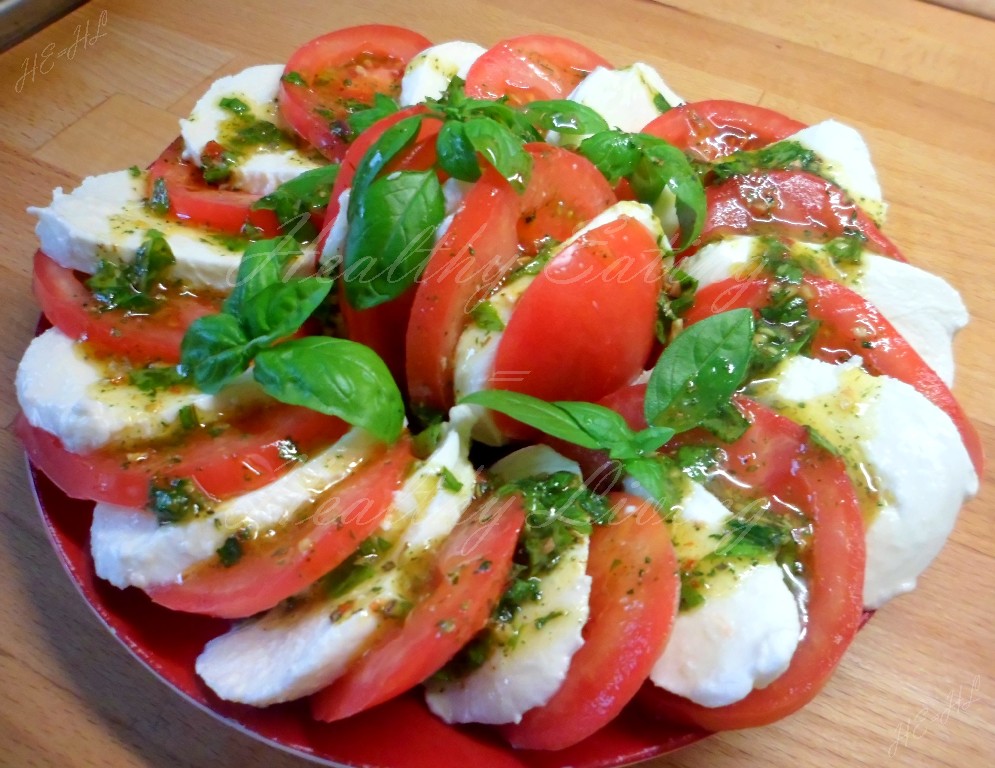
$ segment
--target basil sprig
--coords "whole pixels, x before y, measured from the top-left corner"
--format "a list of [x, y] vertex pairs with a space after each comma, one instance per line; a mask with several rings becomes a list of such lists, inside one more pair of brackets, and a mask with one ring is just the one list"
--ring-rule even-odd
[[675, 210], [681, 234], [676, 250], [683, 250], [699, 236], [706, 216], [706, 199], [703, 185], [694, 167], [682, 151], [664, 140], [650, 135], [611, 130], [596, 133], [583, 141], [577, 150], [597, 167], [611, 184], [617, 184], [623, 177], [629, 181], [638, 200], [651, 205], [661, 220], [667, 221], [672, 205]]
[[387, 442], [396, 441], [402, 429], [404, 417], [403, 402], [399, 391], [384, 362], [369, 348], [348, 340], [320, 337], [289, 339], [327, 298], [334, 281], [318, 276], [288, 279], [287, 271], [300, 250], [289, 238], [257, 241], [249, 245], [240, 263], [236, 285], [220, 313], [199, 318], [188, 329], [181, 346], [181, 365], [200, 390], [214, 394], [252, 365], [253, 375], [264, 391], [277, 400], [337, 416]]
[[280, 230], [302, 243], [313, 241], [319, 233], [310, 219], [311, 212], [326, 209], [330, 201], [330, 193], [339, 171], [339, 165], [332, 164], [307, 171], [277, 187], [273, 192], [261, 198], [252, 204], [252, 210], [273, 210], [280, 224]]
[[606, 451], [656, 499], [671, 498], [673, 485], [673, 466], [655, 453], [676, 434], [706, 423], [717, 412], [730, 408], [730, 398], [742, 383], [748, 371], [752, 352], [753, 318], [749, 309], [739, 309], [713, 316], [688, 327], [662, 354], [649, 379], [643, 408], [649, 427], [638, 431], [631, 429], [620, 414], [601, 405], [581, 402], [547, 402], [524, 394], [501, 390], [482, 390], [464, 397], [461, 402], [478, 405], [498, 411], [556, 438], [590, 449]]

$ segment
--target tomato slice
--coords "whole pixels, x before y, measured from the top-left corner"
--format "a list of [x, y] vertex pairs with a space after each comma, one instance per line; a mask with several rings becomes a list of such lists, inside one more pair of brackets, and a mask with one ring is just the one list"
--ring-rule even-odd
[[288, 459], [288, 449], [295, 448], [298, 453], [307, 454], [332, 443], [345, 433], [348, 427], [342, 420], [301, 407], [276, 404], [259, 412], [245, 415], [216, 437], [207, 430], [200, 430], [179, 444], [146, 448], [140, 451], [101, 450], [85, 454], [70, 453], [54, 435], [30, 425], [22, 414], [15, 421], [16, 432], [31, 462], [69, 497], [140, 508], [148, 503], [151, 482], [156, 478], [164, 482], [174, 478], [192, 478], [211, 498], [224, 499], [258, 488], [270, 482], [294, 465], [294, 458]]
[[148, 175], [150, 186], [160, 177], [164, 182], [169, 199], [169, 214], [180, 220], [231, 235], [240, 235], [247, 224], [260, 230], [263, 237], [274, 237], [279, 235], [279, 221], [272, 210], [252, 210], [251, 206], [261, 197], [247, 192], [224, 189], [206, 184], [198, 166], [182, 160], [183, 141], [178, 137], [149, 168]]
[[225, 566], [216, 558], [196, 566], [184, 574], [182, 582], [152, 586], [146, 590], [154, 601], [170, 609], [228, 618], [243, 618], [270, 608], [304, 589], [345, 560], [378, 526], [391, 507], [394, 491], [399, 488], [414, 458], [411, 453], [409, 440], [403, 439], [386, 451], [378, 450], [375, 455], [364, 457], [364, 465], [320, 496], [310, 513], [303, 519], [294, 521], [270, 535], [243, 544], [243, 554], [233, 565]]
[[507, 97], [510, 104], [520, 105], [536, 100], [565, 98], [597, 66], [613, 68], [608, 61], [584, 46], [568, 39], [549, 35], [527, 35], [507, 39], [498, 43], [479, 57], [467, 72], [465, 92], [470, 97], [488, 99]]
[[[696, 247], [718, 238], [732, 234], [763, 234], [786, 235], [794, 239], [809, 241], [826, 241], [856, 230], [865, 237], [868, 249], [901, 261], [906, 261], [899, 249], [845, 193], [833, 183], [807, 172], [788, 170], [773, 170], [734, 177], [706, 189], [708, 211], [706, 221]], [[693, 252], [693, 248], [682, 252], [682, 258]]]
[[591, 536], [588, 573], [591, 577], [590, 616], [583, 630], [584, 643], [572, 658], [566, 680], [549, 702], [525, 713], [521, 723], [501, 727], [502, 733], [514, 747], [530, 749], [562, 749], [582, 741], [613, 719], [638, 692], [664, 647], [677, 612], [679, 589], [676, 558], [667, 527], [656, 508], [645, 500], [617, 493], [611, 499], [616, 515], [611, 525], [596, 526]]
[[827, 682], [861, 623], [865, 554], [863, 522], [859, 504], [842, 460], [812, 445], [805, 428], [746, 398], [737, 398], [737, 403], [752, 425], [737, 442], [725, 446], [726, 468], [733, 480], [802, 510], [812, 523], [812, 534], [807, 563], [813, 575], [808, 584], [807, 624], [805, 632], [787, 671], [764, 689], [756, 689], [740, 701], [723, 707], [707, 708], [648, 684], [640, 694], [639, 702], [664, 718], [716, 731], [764, 726], [789, 715], [808, 703]]
[[281, 113], [295, 131], [331, 161], [338, 162], [344, 155], [351, 137], [346, 119], [355, 109], [372, 105], [376, 93], [395, 97], [399, 95], [401, 79], [408, 61], [432, 44], [427, 38], [411, 30], [390, 25], [370, 24], [341, 29], [316, 38], [297, 49], [288, 60], [278, 96]]
[[[980, 437], [950, 389], [881, 313], [870, 303], [842, 284], [821, 277], [806, 275], [803, 282], [809, 293], [809, 314], [821, 323], [812, 344], [811, 353], [816, 358], [836, 364], [855, 355], [861, 355], [866, 370], [873, 375], [887, 375], [902, 381], [915, 388], [950, 417], [959, 431], [979, 477], [982, 477], [984, 458]], [[690, 325], [718, 311], [746, 307], [757, 310], [767, 305], [770, 299], [771, 280], [739, 280], [731, 278], [703, 288], [697, 293], [694, 304], [685, 316], [685, 322]]]
[[[545, 400], [597, 401], [633, 379], [643, 368], [654, 342], [657, 299], [662, 286], [663, 266], [660, 250], [651, 234], [640, 223], [626, 216], [589, 231], [556, 254], [520, 298], [500, 339], [488, 387], [522, 392]], [[530, 428], [496, 414], [494, 419], [508, 437], [522, 439], [535, 435]]]
[[486, 624], [506, 585], [519, 532], [524, 522], [524, 511], [519, 497], [510, 497], [500, 502], [486, 496], [474, 504], [444, 544], [433, 567], [432, 580], [427, 596], [416, 605], [401, 625], [357, 660], [344, 676], [312, 698], [312, 713], [319, 720], [332, 721], [341, 719], [379, 704], [417, 685], [439, 669]]
[[34, 258], [33, 291], [43, 313], [54, 326], [73, 339], [87, 342], [97, 353], [124, 357], [137, 365], [158, 362], [177, 364], [180, 360], [180, 346], [186, 330], [195, 319], [220, 311], [224, 297], [209, 293], [195, 294], [187, 290], [170, 291], [167, 300], [151, 315], [132, 314], [121, 310], [101, 311], [97, 309], [91, 292], [76, 273], [59, 265], [39, 250]]
[[737, 151], [758, 149], [783, 140], [805, 128], [805, 124], [763, 107], [727, 100], [705, 100], [672, 108], [650, 122], [641, 132], [662, 138], [702, 161], [713, 162]]
[[519, 214], [519, 199], [509, 184], [492, 168], [487, 168], [478, 182], [472, 187], [446, 233], [433, 250], [415, 293], [406, 339], [406, 365], [408, 392], [413, 405], [443, 411], [453, 404], [452, 359], [469, 311], [498, 284], [517, 259], [516, 225]]
[[521, 213], [517, 228], [518, 239], [524, 255], [534, 255], [549, 241], [564, 241], [581, 226], [616, 202], [616, 196], [601, 172], [587, 159], [565, 149], [544, 143], [531, 143], [524, 146], [533, 158], [532, 176], [520, 200]]

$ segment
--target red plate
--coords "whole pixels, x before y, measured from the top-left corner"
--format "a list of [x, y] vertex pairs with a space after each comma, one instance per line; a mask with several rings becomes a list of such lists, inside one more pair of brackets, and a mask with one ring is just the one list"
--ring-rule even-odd
[[29, 471], [37, 503], [55, 550], [79, 591], [113, 635], [158, 677], [195, 704], [227, 724], [272, 745], [325, 765], [370, 768], [461, 768], [472, 765], [500, 768], [606, 768], [628, 765], [676, 750], [708, 736], [706, 732], [654, 721], [632, 707], [598, 733], [572, 748], [555, 752], [515, 750], [503, 743], [496, 732], [486, 727], [450, 727], [431, 714], [416, 691], [367, 712], [333, 724], [319, 723], [311, 718], [306, 700], [260, 709], [219, 700], [194, 673], [194, 662], [208, 640], [228, 629], [228, 621], [170, 611], [153, 603], [138, 589], [119, 590], [96, 577], [89, 551], [89, 533], [93, 504], [68, 498], [33, 466]]

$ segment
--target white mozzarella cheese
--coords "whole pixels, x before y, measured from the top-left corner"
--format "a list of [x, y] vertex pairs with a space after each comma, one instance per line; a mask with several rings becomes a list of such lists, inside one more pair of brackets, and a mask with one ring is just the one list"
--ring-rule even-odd
[[413, 57], [407, 66], [402, 81], [399, 102], [402, 107], [413, 105], [441, 97], [454, 77], [459, 77], [465, 80], [469, 68], [486, 49], [475, 43], [460, 41], [450, 41], [429, 48]]
[[[31, 207], [27, 210], [39, 218], [36, 228], [41, 250], [63, 267], [93, 274], [102, 259], [127, 263], [133, 261], [149, 230], [154, 228], [163, 234], [177, 260], [171, 271], [173, 276], [193, 287], [206, 287], [228, 293], [233, 287], [245, 241], [225, 237], [159, 216], [145, 206], [146, 180], [144, 173], [136, 175], [126, 170], [85, 178], [81, 185], [66, 195], [60, 187], [54, 190], [52, 204], [43, 208]], [[313, 247], [306, 247], [293, 266], [296, 271], [306, 271], [313, 262]]]
[[[196, 671], [216, 694], [227, 700], [261, 706], [296, 699], [322, 689], [339, 677], [385, 625], [384, 605], [410, 599], [410, 568], [422, 568], [436, 547], [448, 535], [472, 499], [476, 473], [467, 459], [470, 412], [459, 406], [452, 411], [450, 424], [439, 446], [395, 494], [393, 507], [378, 534], [392, 543], [377, 574], [338, 600], [329, 600], [322, 595], [312, 595], [294, 607], [281, 606], [210, 641], [196, 661]], [[452, 472], [462, 485], [458, 490], [448, 490], [438, 479], [443, 467]]]
[[193, 407], [203, 424], [231, 416], [265, 400], [266, 396], [249, 375], [243, 376], [214, 396], [206, 394], [191, 386], [178, 386], [154, 393], [145, 392], [121, 379], [106, 365], [87, 358], [79, 345], [60, 331], [53, 328], [36, 337], [25, 352], [16, 374], [16, 390], [20, 406], [30, 424], [58, 437], [69, 452], [85, 453], [113, 443], [138, 443], [151, 440], [175, 430], [182, 408]]
[[978, 479], [955, 425], [947, 415], [908, 384], [888, 377], [868, 375], [861, 367], [859, 357], [839, 366], [798, 356], [781, 365], [771, 379], [757, 388], [757, 397], [797, 421], [811, 427], [842, 453], [867, 510], [867, 564], [864, 585], [864, 605], [875, 609], [893, 597], [913, 589], [917, 579], [942, 548], [963, 502], [978, 490]]
[[299, 510], [315, 503], [325, 491], [346, 478], [375, 446], [366, 432], [354, 429], [306, 462], [297, 465], [267, 485], [219, 504], [213, 515], [176, 524], [162, 525], [147, 511], [100, 503], [95, 506], [91, 530], [91, 550], [97, 575], [120, 588], [131, 586], [142, 588], [182, 582], [184, 573], [196, 565], [211, 560], [227, 538], [241, 531], [264, 535], [266, 531], [276, 530], [296, 517]]
[[[967, 323], [970, 316], [958, 292], [942, 278], [910, 264], [866, 251], [862, 255], [859, 267], [842, 270], [835, 265], [821, 244], [795, 244], [794, 250], [822, 276], [841, 282], [876, 307], [945, 383], [951, 386], [954, 377], [953, 338]], [[681, 263], [681, 268], [697, 280], [702, 287], [732, 277], [762, 276], [762, 266], [757, 262], [760, 239], [747, 236], [733, 236], [707, 245]]]
[[320, 255], [321, 264], [340, 263], [343, 259], [348, 231], [348, 220], [347, 213], [352, 189], [346, 189], [339, 196], [336, 215], [329, 230]]
[[488, 470], [489, 476], [502, 483], [509, 483], [532, 476], [541, 475], [550, 475], [560, 472], [567, 472], [577, 475], [581, 475], [581, 469], [578, 463], [565, 457], [549, 446], [542, 444], [537, 444], [514, 451], [493, 464]]
[[[276, 104], [283, 68], [281, 64], [254, 66], [215, 81], [198, 101], [188, 119], [180, 119], [180, 129], [184, 144], [183, 157], [199, 166], [205, 146], [212, 140], [224, 145], [225, 125], [231, 121], [233, 113], [220, 105], [223, 98], [237, 98], [248, 106], [254, 118], [271, 122], [281, 128], [285, 128]], [[306, 171], [319, 167], [319, 163], [293, 148], [251, 151], [232, 167], [230, 187], [259, 195], [269, 194], [279, 186]]]

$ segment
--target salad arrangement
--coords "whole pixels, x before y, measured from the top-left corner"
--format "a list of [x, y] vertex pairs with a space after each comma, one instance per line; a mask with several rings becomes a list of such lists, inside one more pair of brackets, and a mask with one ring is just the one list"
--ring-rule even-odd
[[260, 707], [306, 698], [315, 719], [334, 723], [421, 687], [428, 708], [446, 724], [485, 723], [516, 749], [560, 750], [585, 742], [628, 707], [658, 721], [711, 731], [764, 725], [798, 710], [826, 683], [865, 613], [910, 588], [940, 548], [982, 470], [981, 442], [952, 394], [951, 337], [968, 319], [954, 289], [909, 263], [880, 227], [887, 213], [866, 148], [856, 131], [833, 121], [809, 127], [767, 109], [726, 101], [684, 102], [644, 63], [618, 68], [575, 42], [541, 35], [512, 38], [487, 49], [463, 41], [435, 45], [411, 30], [372, 24], [328, 33], [299, 48], [286, 64], [254, 67], [214, 83], [153, 166], [92, 177], [39, 210], [35, 292], [50, 325], [29, 347], [18, 371], [19, 435], [33, 463], [69, 496], [95, 502], [89, 540], [96, 575], [118, 587], [136, 587], [167, 609], [235, 620], [196, 659], [198, 677], [220, 699]]

